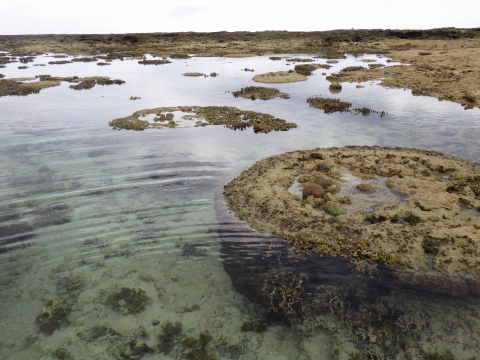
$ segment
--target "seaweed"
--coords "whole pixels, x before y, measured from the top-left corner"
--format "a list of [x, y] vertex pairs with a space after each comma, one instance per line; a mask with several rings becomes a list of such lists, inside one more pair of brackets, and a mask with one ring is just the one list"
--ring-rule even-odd
[[75, 85], [70, 85], [69, 88], [76, 90], [85, 90], [93, 88], [96, 85], [113, 85], [115, 84], [120, 85], [124, 83], [125, 83], [125, 81], [120, 79], [116, 79], [112, 80], [107, 78], [99, 77], [101, 78], [87, 78], [84, 80]]
[[155, 350], [147, 345], [146, 343], [142, 342], [137, 342], [136, 340], [132, 340], [125, 343], [121, 344], [118, 349], [118, 353], [116, 354], [119, 359], [130, 360], [136, 360], [141, 359], [144, 355], [149, 353], [153, 353]]
[[91, 342], [105, 336], [107, 336], [111, 339], [117, 338], [116, 339], [123, 337], [122, 336], [122, 335], [113, 329], [105, 325], [101, 326], [95, 326], [91, 328], [78, 333], [77, 335], [82, 341], [87, 342]]
[[300, 74], [305, 76], [309, 76], [312, 75], [312, 72], [317, 69], [321, 67], [320, 66], [319, 64], [303, 64], [301, 65], [295, 65], [294, 70], [296, 72]]
[[360, 352], [356, 351], [352, 351], [348, 353], [349, 357], [348, 356], [348, 360], [362, 360], [362, 356], [361, 356]]
[[255, 86], [249, 86], [236, 91], [232, 92], [232, 94], [235, 98], [240, 97], [248, 99], [254, 100], [258, 98], [264, 100], [272, 99], [278, 97], [286, 99], [290, 99], [290, 95], [288, 93], [282, 92], [275, 88]]
[[282, 119], [276, 118], [272, 115], [253, 111], [241, 110], [235, 107], [219, 106], [209, 106], [207, 107], [202, 107], [197, 110], [196, 115], [205, 119], [209, 124], [218, 125], [224, 125], [228, 128], [234, 130], [243, 130], [249, 127], [253, 127], [254, 133], [267, 133], [271, 131], [285, 131], [298, 126], [294, 123], [289, 123]]
[[342, 72], [351, 72], [355, 71], [364, 70], [365, 68], [361, 66], [348, 66], [350, 67], [346, 67], [340, 70]]
[[[198, 119], [196, 126], [204, 126], [208, 124], [215, 125], [223, 125], [232, 130], [243, 130], [251, 126], [255, 133], [267, 133], [271, 131], [285, 131], [298, 126], [294, 123], [289, 123], [282, 119], [276, 118], [269, 114], [252, 111], [241, 110], [235, 107], [219, 106], [195, 107], [180, 106], [173, 108], [161, 108], [142, 110], [136, 112], [129, 116], [112, 120], [109, 124], [112, 128], [117, 129], [137, 130], [140, 131], [150, 128], [170, 127], [172, 128], [176, 127], [176, 123], [172, 119], [166, 124], [157, 124], [170, 119], [166, 115], [162, 115], [162, 111], [180, 111], [193, 114], [186, 115], [182, 118], [191, 120]], [[154, 123], [144, 120], [140, 120], [138, 117], [154, 113], [158, 116], [154, 118]]]
[[37, 316], [35, 321], [39, 328], [41, 332], [45, 333], [46, 335], [50, 335], [63, 324], [68, 324], [69, 322], [67, 318], [71, 311], [71, 309], [66, 303], [64, 299], [52, 299], [48, 301], [43, 309], [41, 314]]
[[315, 61], [313, 59], [305, 58], [288, 58], [287, 61], [294, 62], [311, 62]]
[[156, 345], [156, 349], [161, 353], [168, 354], [174, 349], [175, 344], [178, 340], [179, 336], [182, 331], [182, 324], [179, 322], [172, 323], [171, 321], [167, 321], [167, 323], [161, 325], [162, 330], [160, 334], [159, 334], [157, 338], [160, 342]]
[[192, 57], [187, 54], [177, 53], [170, 55], [170, 58], [173, 59], [188, 59]]
[[241, 326], [241, 331], [244, 332], [252, 332], [250, 331], [257, 332], [262, 332], [266, 331], [268, 327], [267, 323], [263, 320], [251, 320], [249, 321], [244, 321]]
[[199, 77], [203, 76], [206, 77], [206, 74], [198, 72], [186, 72], [188, 73], [184, 73], [181, 75], [188, 77]]
[[94, 62], [98, 61], [98, 58], [94, 57], [84, 57], [76, 58], [76, 57], [71, 59], [72, 62], [85, 62], [83, 63], [90, 62]]
[[324, 163], [320, 163], [322, 164], [317, 165], [316, 170], [320, 172], [328, 172], [330, 170], [330, 166]]
[[195, 338], [192, 336], [186, 336], [181, 343], [183, 350], [183, 355], [186, 359], [191, 360], [214, 360], [218, 358], [215, 355], [206, 349], [206, 348], [213, 338], [207, 333], [200, 333], [199, 337]]
[[143, 65], [160, 65], [172, 63], [169, 60], [164, 58], [164, 59], [159, 60], [161, 59], [149, 60], [145, 59], [137, 62], [140, 64]]
[[74, 358], [68, 350], [64, 348], [58, 348], [53, 352], [53, 356], [60, 360], [73, 360]]
[[324, 110], [325, 114], [330, 114], [336, 112], [349, 112], [352, 103], [333, 98], [311, 97], [307, 99], [308, 104], [313, 107]]
[[56, 86], [60, 85], [60, 81], [49, 81], [29, 83], [25, 83], [9, 79], [2, 79], [0, 82], [0, 96], [26, 96], [30, 94], [36, 94], [40, 92], [44, 88]]
[[128, 117], [126, 118], [121, 118], [115, 119], [109, 122], [109, 126], [110, 126], [115, 130], [119, 130], [123, 129], [128, 130], [141, 131], [145, 130], [150, 127], [150, 123], [147, 121]]
[[64, 64], [73, 63], [73, 61], [65, 60], [61, 60], [57, 61], [52, 61], [48, 62], [48, 64], [53, 65], [60, 65]]
[[336, 204], [328, 204], [327, 206], [326, 204], [325, 211], [329, 214], [335, 216], [345, 214], [346, 210], [343, 207]]
[[144, 310], [146, 305], [150, 299], [149, 297], [145, 295], [145, 291], [142, 289], [135, 289], [124, 287], [118, 292], [113, 292], [107, 296], [104, 302], [106, 305], [110, 305], [114, 310], [118, 311], [124, 315], [131, 313], [131, 314], [138, 313]]

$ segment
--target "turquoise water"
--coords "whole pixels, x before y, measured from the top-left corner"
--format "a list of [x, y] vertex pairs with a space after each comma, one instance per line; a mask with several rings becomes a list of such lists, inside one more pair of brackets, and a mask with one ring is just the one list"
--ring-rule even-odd
[[[110, 66], [97, 66], [94, 62], [32, 67], [54, 59], [45, 55], [37, 57], [27, 70], [18, 70], [19, 63], [11, 63], [0, 70], [7, 78], [30, 77], [41, 74], [56, 76], [106, 76], [127, 81], [124, 85], [101, 86], [81, 91], [70, 90], [67, 83], [26, 97], [0, 97], [0, 225], [2, 229], [0, 259], [0, 359], [59, 359], [66, 350], [74, 359], [158, 359], [179, 358], [276, 359], [345, 359], [358, 350], [366, 358], [425, 358], [430, 353], [445, 357], [448, 349], [457, 359], [469, 359], [480, 352], [479, 300], [405, 294], [376, 294], [378, 301], [396, 301], [395, 305], [382, 305], [384, 310], [399, 307], [381, 340], [370, 330], [384, 324], [361, 316], [375, 303], [359, 289], [356, 298], [371, 305], [352, 306], [349, 320], [326, 308], [299, 325], [268, 317], [268, 310], [237, 291], [228, 273], [223, 268], [214, 195], [229, 180], [261, 158], [291, 150], [350, 145], [404, 146], [435, 150], [479, 162], [478, 141], [480, 137], [480, 109], [464, 111], [460, 105], [425, 97], [414, 97], [409, 90], [385, 89], [370, 81], [361, 90], [346, 82], [340, 94], [331, 95], [322, 72], [329, 74], [350, 65], [367, 65], [359, 61], [376, 55], [350, 56], [329, 70], [319, 69], [305, 82], [274, 85], [281, 91], [289, 92], [291, 98], [265, 101], [234, 98], [230, 92], [256, 83], [251, 79], [254, 74], [294, 68], [288, 61], [270, 61], [268, 57], [234, 58], [193, 58], [156, 66], [141, 66], [135, 60], [113, 61]], [[223, 105], [264, 112], [298, 124], [298, 129], [255, 135], [252, 130], [234, 131], [219, 126], [173, 129], [151, 129], [141, 132], [111, 130], [107, 122], [144, 108]], [[368, 107], [389, 112], [387, 117], [328, 114], [308, 106], [305, 99], [314, 95], [329, 96], [352, 102], [354, 107]], [[108, 300], [123, 288], [142, 289], [148, 299], [138, 313], [129, 311], [120, 297], [114, 307]], [[65, 314], [51, 332], [38, 319], [59, 298]], [[169, 323], [181, 322], [183, 331], [164, 341], [172, 346], [160, 348]], [[242, 324], [255, 319], [269, 325], [262, 332], [242, 331]], [[219, 77], [183, 77], [182, 72], [220, 73]], [[332, 300], [337, 288], [323, 288], [324, 299]], [[212, 337], [204, 347], [201, 334]], [[141, 96], [141, 100], [129, 100], [131, 96]]]

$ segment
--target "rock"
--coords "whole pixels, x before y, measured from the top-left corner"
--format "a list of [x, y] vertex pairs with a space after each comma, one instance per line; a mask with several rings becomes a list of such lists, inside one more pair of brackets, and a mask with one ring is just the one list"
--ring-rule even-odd
[[316, 198], [320, 198], [324, 196], [325, 194], [325, 190], [320, 185], [316, 184], [309, 183], [304, 186], [303, 191], [303, 199], [305, 199], [310, 195], [312, 195]]
[[480, 280], [476, 279], [472, 279], [474, 280], [468, 280], [468, 284], [470, 289], [470, 292], [475, 295], [480, 297]]
[[359, 191], [366, 192], [373, 190], [375, 187], [375, 185], [368, 183], [360, 183], [362, 184], [358, 184], [356, 187]]

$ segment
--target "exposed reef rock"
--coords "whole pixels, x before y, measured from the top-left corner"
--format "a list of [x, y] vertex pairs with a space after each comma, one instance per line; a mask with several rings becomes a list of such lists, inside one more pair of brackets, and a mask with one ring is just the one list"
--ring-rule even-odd
[[[196, 107], [184, 106], [178, 107], [168, 107], [140, 110], [129, 116], [124, 118], [120, 118], [110, 121], [109, 125], [114, 129], [121, 129], [141, 131], [150, 128], [155, 128], [168, 127], [173, 128], [178, 126], [174, 119], [174, 115], [172, 112], [178, 111], [184, 113], [181, 120], [196, 120], [194, 127], [210, 125], [222, 125], [233, 130], [244, 130], [249, 127], [252, 127], [255, 133], [267, 133], [273, 131], [285, 131], [298, 126], [294, 123], [289, 123], [282, 119], [276, 118], [272, 115], [253, 111], [241, 110], [235, 107], [219, 106]], [[143, 117], [150, 114], [157, 114], [153, 123], [138, 118]]]
[[294, 82], [303, 81], [307, 80], [307, 76], [298, 73], [292, 70], [287, 71], [270, 72], [262, 74], [255, 75], [253, 78], [254, 81], [262, 83], [287, 83]]
[[[480, 241], [480, 217], [466, 217], [463, 212], [470, 209], [480, 209], [480, 165], [451, 156], [419, 149], [348, 146], [343, 148], [316, 149], [308, 151], [295, 151], [261, 160], [224, 187], [224, 195], [230, 207], [240, 219], [245, 220], [255, 228], [283, 239], [294, 248], [311, 253], [386, 264], [397, 272], [397, 277], [413, 285], [419, 285], [454, 295], [475, 294], [480, 272], [478, 245]], [[406, 197], [406, 202], [386, 202], [373, 210], [348, 213], [349, 207], [355, 207], [356, 198], [343, 196], [341, 189], [347, 185], [349, 174], [364, 180], [383, 178], [391, 189]], [[325, 194], [321, 197], [306, 193], [307, 197], [302, 199], [288, 191], [297, 177], [305, 185], [322, 183]], [[333, 214], [328, 208], [344, 208], [345, 215]], [[374, 188], [364, 196], [379, 196]], [[432, 257], [430, 267], [428, 257]]]

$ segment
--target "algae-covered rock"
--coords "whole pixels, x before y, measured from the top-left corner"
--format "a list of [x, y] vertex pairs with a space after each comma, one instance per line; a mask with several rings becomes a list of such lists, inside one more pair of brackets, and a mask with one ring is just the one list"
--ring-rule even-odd
[[[480, 271], [480, 253], [478, 249], [480, 242], [480, 216], [463, 215], [470, 210], [480, 209], [480, 165], [447, 155], [418, 149], [348, 146], [343, 148], [333, 148], [291, 152], [261, 160], [224, 187], [224, 195], [229, 205], [236, 215], [256, 229], [269, 233], [284, 240], [298, 249], [354, 259], [368, 259], [389, 265], [402, 274], [401, 278], [411, 283], [456, 295], [472, 292], [467, 284], [475, 285]], [[306, 188], [316, 178], [325, 185], [324, 203], [304, 201], [288, 192], [295, 179]], [[371, 179], [384, 184], [398, 195], [388, 197], [383, 188], [366, 183], [358, 187], [364, 192], [355, 189], [355, 185], [348, 185], [352, 176], [357, 179]], [[371, 209], [349, 212], [350, 207], [355, 208], [363, 197], [375, 197], [380, 203]], [[353, 195], [346, 196], [343, 192], [347, 185], [352, 187]], [[432, 257], [431, 268], [427, 267], [426, 255]]]
[[308, 77], [304, 75], [292, 70], [287, 71], [270, 72], [262, 74], [255, 75], [253, 78], [254, 81], [262, 83], [289, 83], [291, 82], [306, 81]]
[[[277, 118], [269, 114], [246, 110], [242, 110], [235, 107], [219, 106], [195, 107], [183, 106], [177, 107], [168, 107], [140, 110], [129, 116], [124, 118], [120, 118], [110, 121], [109, 125], [114, 129], [139, 130], [144, 130], [149, 128], [176, 127], [177, 125], [173, 118], [173, 112], [177, 111], [185, 113], [181, 118], [185, 120], [196, 120], [195, 126], [216, 125], [222, 125], [233, 130], [244, 130], [247, 128], [252, 127], [255, 133], [267, 133], [273, 131], [285, 131], [298, 126], [294, 123], [290, 123], [282, 119]], [[150, 114], [156, 114], [153, 124], [146, 120], [142, 120], [139, 118]], [[169, 119], [168, 123], [164, 122]]]
[[289, 94], [284, 92], [280, 92], [278, 89], [267, 87], [251, 86], [247, 86], [249, 87], [242, 88], [238, 91], [232, 92], [232, 95], [237, 98], [238, 97], [254, 100], [258, 98], [262, 100], [273, 99], [277, 97], [287, 99], [291, 98]]
[[[338, 99], [332, 98], [326, 98], [317, 96], [313, 97], [307, 98], [307, 101], [310, 105], [312, 107], [323, 110], [325, 114], [330, 114], [336, 112], [344, 113], [345, 112], [350, 113], [353, 115], [359, 115], [368, 116], [373, 113], [377, 114], [381, 117], [388, 115], [385, 111], [375, 110], [366, 107], [360, 108], [355, 108], [351, 109], [352, 103]], [[339, 88], [334, 86], [334, 88], [329, 90], [333, 93], [337, 93], [341, 91], [341, 86], [339, 83]]]
[[67, 318], [71, 311], [71, 308], [67, 304], [64, 299], [52, 299], [47, 302], [40, 315], [38, 315], [35, 322], [39, 327], [40, 331], [48, 335], [50, 335], [63, 324], [69, 324], [68, 318]]

